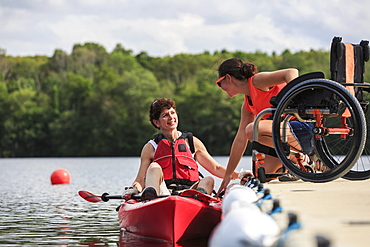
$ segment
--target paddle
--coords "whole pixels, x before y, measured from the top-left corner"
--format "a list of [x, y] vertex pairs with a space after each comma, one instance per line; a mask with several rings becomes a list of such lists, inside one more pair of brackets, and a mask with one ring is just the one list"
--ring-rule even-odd
[[[104, 193], [101, 195], [97, 195], [87, 191], [79, 191], [78, 193], [81, 197], [87, 201], [95, 203], [98, 202], [102, 201], [106, 202], [110, 200], [111, 199], [123, 199], [122, 196], [123, 195], [109, 195], [108, 193]], [[134, 195], [133, 197], [137, 196], [138, 195]]]
[[[79, 191], [78, 193], [81, 197], [87, 201], [95, 203], [98, 202], [102, 201], [106, 202], [110, 200], [111, 199], [119, 199], [123, 200], [122, 195], [109, 195], [108, 193], [104, 193], [101, 195], [97, 195], [87, 191]], [[131, 199], [141, 199], [141, 194], [135, 194], [137, 195], [132, 195]], [[157, 195], [157, 198], [167, 197], [170, 195]]]

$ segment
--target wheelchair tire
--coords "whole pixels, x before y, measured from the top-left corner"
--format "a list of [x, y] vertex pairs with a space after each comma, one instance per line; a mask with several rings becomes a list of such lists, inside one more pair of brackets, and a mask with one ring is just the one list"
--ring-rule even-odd
[[[365, 147], [359, 159], [358, 160], [349, 172], [343, 176], [344, 179], [353, 180], [362, 180], [369, 179], [370, 177], [370, 133], [369, 131], [367, 131], [366, 138], [367, 143], [366, 141]], [[370, 129], [370, 111], [368, 107], [363, 107], [366, 122], [367, 130], [368, 130]], [[370, 93], [364, 90], [363, 91], [363, 99], [366, 101], [370, 101]]]
[[[330, 80], [322, 79], [310, 79], [302, 82], [293, 87], [283, 96], [274, 113], [273, 124], [273, 140], [277, 155], [288, 170], [295, 175], [305, 181], [315, 182], [319, 183], [332, 181], [348, 173], [360, 157], [366, 141], [366, 130], [365, 117], [361, 107], [358, 101], [345, 87], [338, 83]], [[291, 143], [287, 143], [283, 128], [289, 129], [288, 123], [282, 124], [286, 116], [290, 114], [295, 116], [300, 121], [307, 121], [316, 122], [315, 118], [311, 113], [318, 109], [325, 114], [320, 119], [320, 125], [316, 124], [315, 126], [322, 126], [326, 128], [317, 127], [315, 130], [325, 129], [325, 133], [316, 133], [317, 135], [312, 137], [312, 142], [315, 153], [321, 161], [330, 170], [323, 172], [318, 172], [314, 173], [305, 171], [301, 169], [290, 160], [289, 154], [286, 153], [287, 147], [293, 148]], [[343, 136], [335, 133], [343, 118], [341, 118], [347, 110], [350, 114], [346, 119], [347, 128], [343, 127], [339, 129], [345, 129], [349, 132]]]

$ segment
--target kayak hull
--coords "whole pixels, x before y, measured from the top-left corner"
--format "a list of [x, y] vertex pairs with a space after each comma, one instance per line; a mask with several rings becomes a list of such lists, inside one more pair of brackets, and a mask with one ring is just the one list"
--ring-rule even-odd
[[140, 236], [177, 243], [178, 242], [194, 239], [205, 238], [209, 237], [212, 231], [220, 221], [222, 212], [221, 206], [221, 202], [210, 202], [202, 201], [192, 198], [190, 198], [174, 195], [168, 197], [160, 198], [145, 202], [138, 202], [134, 200], [130, 200], [121, 205], [118, 212], [120, 227], [126, 231]]

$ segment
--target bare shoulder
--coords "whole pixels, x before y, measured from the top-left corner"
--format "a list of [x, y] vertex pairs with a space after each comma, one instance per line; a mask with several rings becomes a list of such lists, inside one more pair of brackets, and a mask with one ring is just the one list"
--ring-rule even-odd
[[154, 149], [153, 145], [148, 142], [148, 143], [145, 144], [142, 149], [141, 154], [141, 158], [148, 159], [152, 159], [154, 155], [155, 147]]
[[204, 148], [204, 145], [202, 141], [198, 138], [194, 136], [193, 135], [193, 139], [194, 145], [196, 150], [201, 149], [203, 146]]
[[145, 151], [143, 150], [148, 151], [154, 151], [154, 146], [150, 143], [148, 142], [144, 145], [142, 150]]

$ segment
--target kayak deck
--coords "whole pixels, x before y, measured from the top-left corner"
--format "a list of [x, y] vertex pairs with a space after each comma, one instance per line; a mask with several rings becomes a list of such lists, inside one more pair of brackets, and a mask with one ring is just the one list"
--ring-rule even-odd
[[118, 212], [120, 227], [128, 232], [144, 237], [163, 240], [175, 243], [192, 239], [196, 239], [208, 237], [216, 225], [220, 222], [222, 213], [221, 206], [221, 202], [212, 202], [202, 201], [192, 198], [175, 195], [163, 198], [159, 198], [145, 202], [138, 202], [134, 200], [130, 200], [121, 205]]

